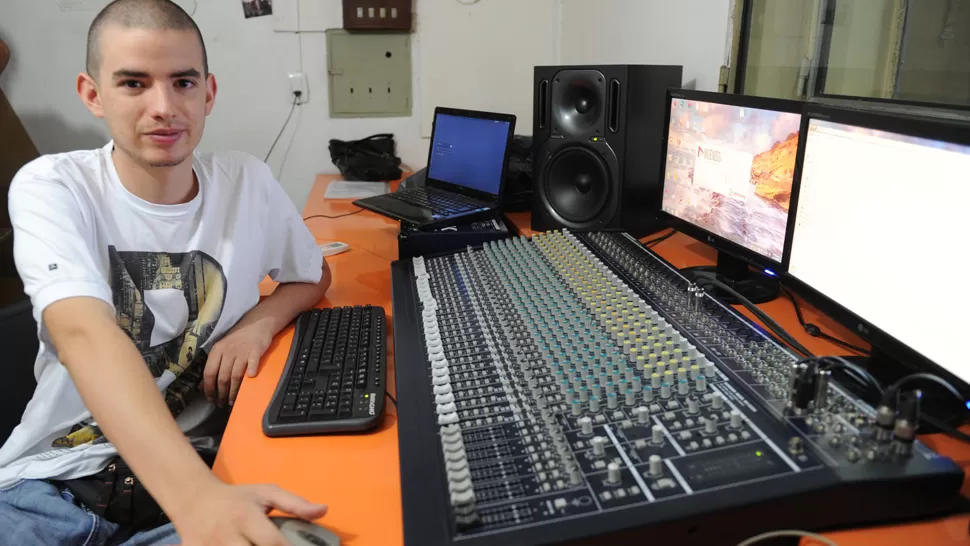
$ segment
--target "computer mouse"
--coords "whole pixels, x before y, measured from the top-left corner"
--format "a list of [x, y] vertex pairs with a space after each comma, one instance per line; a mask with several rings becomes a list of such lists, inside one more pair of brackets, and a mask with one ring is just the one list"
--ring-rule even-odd
[[283, 535], [292, 546], [340, 546], [341, 542], [339, 537], [331, 531], [314, 523], [301, 519], [286, 517], [270, 517], [271, 521], [278, 527]]

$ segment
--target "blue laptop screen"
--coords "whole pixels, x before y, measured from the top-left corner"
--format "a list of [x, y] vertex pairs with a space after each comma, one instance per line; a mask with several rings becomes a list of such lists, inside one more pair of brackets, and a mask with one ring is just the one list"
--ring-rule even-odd
[[509, 136], [509, 122], [442, 114], [438, 114], [436, 118], [428, 173], [428, 177], [438, 180], [497, 195], [499, 191], [503, 172], [503, 164]]

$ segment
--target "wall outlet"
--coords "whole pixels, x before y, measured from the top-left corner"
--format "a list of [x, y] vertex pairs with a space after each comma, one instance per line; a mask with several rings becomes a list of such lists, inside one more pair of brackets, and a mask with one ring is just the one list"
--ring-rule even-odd
[[309, 102], [309, 94], [308, 79], [306, 73], [299, 72], [289, 74], [291, 93], [289, 100], [292, 101], [295, 93], [299, 92], [298, 104], [305, 104]]

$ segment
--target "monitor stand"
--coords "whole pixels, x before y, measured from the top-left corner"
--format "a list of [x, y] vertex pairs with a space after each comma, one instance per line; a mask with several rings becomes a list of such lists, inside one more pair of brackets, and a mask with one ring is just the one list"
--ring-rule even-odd
[[[757, 304], [771, 301], [779, 297], [779, 281], [775, 278], [750, 268], [748, 262], [724, 252], [718, 251], [717, 266], [698, 266], [681, 269], [681, 272], [690, 279], [694, 272], [702, 272], [715, 273], [718, 279], [732, 288], [753, 303]], [[707, 287], [708, 291], [726, 303], [733, 304], [741, 303], [734, 296], [715, 287]]]

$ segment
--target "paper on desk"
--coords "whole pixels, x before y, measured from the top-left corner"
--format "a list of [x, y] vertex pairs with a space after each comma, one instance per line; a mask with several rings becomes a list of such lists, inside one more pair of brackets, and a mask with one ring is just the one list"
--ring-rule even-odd
[[344, 181], [333, 181], [328, 186], [325, 192], [324, 199], [359, 199], [384, 194], [389, 192], [389, 186], [387, 182]]

